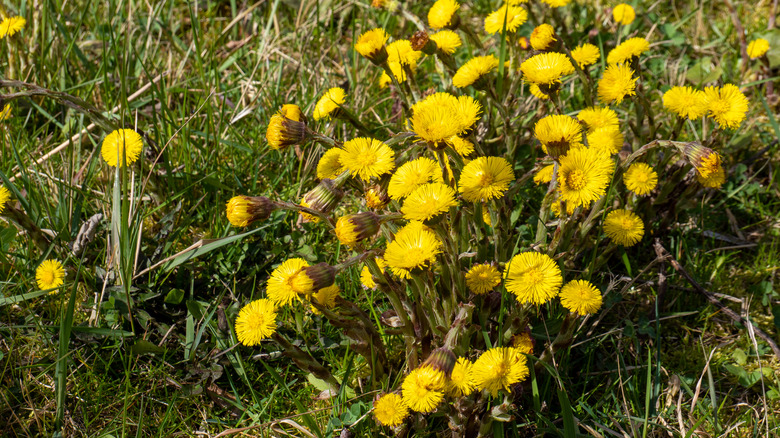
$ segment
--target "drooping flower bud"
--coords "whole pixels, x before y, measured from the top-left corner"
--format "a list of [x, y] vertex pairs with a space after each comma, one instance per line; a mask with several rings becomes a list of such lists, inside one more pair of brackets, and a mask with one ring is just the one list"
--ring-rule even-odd
[[333, 267], [324, 262], [303, 268], [299, 276], [305, 276], [311, 284], [311, 289], [306, 293], [310, 293], [330, 286], [334, 284], [336, 271]]
[[273, 115], [270, 119], [266, 134], [267, 141], [270, 147], [277, 150], [282, 150], [287, 148], [287, 147], [303, 143], [306, 138], [306, 118], [301, 112], [299, 106], [292, 104], [287, 104], [282, 107], [278, 113]]
[[445, 347], [441, 347], [432, 351], [428, 358], [424, 361], [423, 366], [429, 366], [437, 370], [442, 372], [445, 376], [449, 378], [455, 365], [457, 359], [452, 351]]
[[227, 217], [231, 224], [237, 227], [245, 227], [255, 221], [267, 219], [270, 215], [277, 207], [275, 203], [268, 198], [263, 196], [255, 197], [243, 196], [232, 197], [227, 203], [226, 212]]
[[715, 151], [696, 142], [690, 142], [681, 147], [677, 146], [690, 163], [697, 171], [701, 177], [705, 179], [718, 172], [721, 168], [721, 156]]
[[[316, 187], [304, 195], [300, 205], [306, 207], [322, 212], [323, 214], [327, 214], [333, 211], [343, 197], [343, 193], [334, 183], [332, 179], [323, 179]], [[305, 221], [318, 222], [320, 219], [304, 212], [300, 212]]]
[[363, 212], [353, 215], [343, 216], [336, 222], [335, 232], [340, 242], [345, 245], [352, 246], [358, 242], [373, 236], [379, 231], [380, 220], [377, 214], [370, 212]]

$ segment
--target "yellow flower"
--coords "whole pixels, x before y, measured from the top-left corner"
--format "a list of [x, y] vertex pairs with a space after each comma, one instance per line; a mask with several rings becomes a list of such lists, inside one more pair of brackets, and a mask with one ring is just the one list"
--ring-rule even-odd
[[538, 185], [543, 184], [547, 184], [551, 182], [554, 169], [554, 164], [550, 164], [543, 167], [538, 170], [534, 176], [533, 181]]
[[529, 331], [525, 331], [513, 337], [512, 344], [516, 351], [521, 354], [533, 354], [534, 342], [530, 335]]
[[649, 42], [645, 39], [640, 37], [636, 37], [627, 40], [610, 51], [607, 57], [607, 63], [611, 65], [619, 64], [629, 62], [632, 58], [637, 57], [649, 49]]
[[270, 120], [266, 133], [266, 138], [270, 147], [276, 150], [281, 150], [293, 145], [300, 144], [306, 139], [306, 123], [302, 119], [302, 115], [297, 105], [288, 104], [283, 106], [279, 113], [273, 115]]
[[443, 183], [441, 170], [436, 162], [426, 157], [421, 157], [405, 163], [397, 169], [391, 178], [387, 188], [387, 192], [391, 199], [400, 200], [407, 196], [420, 186], [432, 182]]
[[362, 137], [349, 140], [343, 144], [340, 159], [341, 164], [350, 171], [353, 177], [360, 177], [363, 181], [367, 181], [372, 177], [377, 177], [390, 172], [395, 168], [395, 154], [393, 150], [384, 143], [375, 139]]
[[344, 104], [346, 97], [346, 92], [341, 87], [332, 87], [316, 103], [313, 115], [314, 120], [318, 120], [331, 117], [336, 110]]
[[445, 184], [439, 183], [430, 183], [422, 185], [414, 190], [404, 201], [401, 211], [404, 214], [404, 218], [410, 220], [427, 221], [437, 217], [441, 214], [448, 212], [450, 208], [458, 205], [455, 192], [452, 188]]
[[536, 50], [546, 50], [555, 41], [556, 41], [554, 29], [551, 25], [545, 23], [538, 26], [532, 31], [530, 38], [531, 47]]
[[[316, 302], [322, 306], [331, 309], [335, 307], [335, 300], [339, 295], [341, 290], [338, 285], [335, 283], [327, 287], [320, 289], [315, 293], [312, 294], [312, 302]], [[312, 304], [311, 309], [314, 314], [320, 314], [321, 312]]]
[[457, 102], [454, 102], [454, 111], [457, 115], [457, 118], [459, 122], [459, 130], [457, 134], [461, 135], [470, 130], [477, 122], [481, 113], [482, 107], [480, 103], [472, 97], [466, 95], [457, 97]]
[[589, 282], [584, 280], [576, 280], [568, 283], [561, 288], [560, 297], [562, 306], [571, 312], [581, 315], [585, 315], [592, 314], [598, 311], [602, 304], [602, 296], [600, 291], [593, 285]]
[[447, 54], [453, 54], [457, 48], [462, 45], [462, 41], [458, 34], [450, 30], [442, 30], [428, 37], [437, 44], [438, 49]]
[[686, 117], [691, 120], [695, 120], [703, 116], [707, 111], [707, 106], [704, 93], [687, 86], [674, 86], [664, 93], [663, 98], [663, 106], [681, 117]]
[[563, 54], [555, 52], [550, 52], [535, 55], [529, 58], [522, 63], [520, 69], [527, 81], [540, 85], [552, 85], [560, 82], [560, 77], [574, 73], [575, 69], [568, 57]]
[[274, 270], [267, 282], [266, 293], [268, 297], [275, 305], [280, 306], [286, 305], [291, 303], [298, 298], [298, 294], [305, 294], [312, 290], [312, 282], [305, 275], [301, 275], [303, 269], [309, 266], [308, 262], [300, 258], [295, 258], [287, 260]]
[[0, 213], [2, 213], [3, 212], [5, 208], [5, 204], [9, 201], [11, 197], [11, 193], [10, 192], [6, 187], [2, 186], [0, 186]]
[[346, 170], [341, 163], [341, 156], [343, 152], [342, 149], [334, 147], [325, 152], [318, 163], [317, 170], [317, 178], [322, 179], [333, 179], [337, 177]]
[[11, 110], [12, 108], [10, 103], [7, 103], [0, 112], [0, 121], [8, 120], [11, 116]]
[[606, 235], [614, 242], [618, 245], [630, 247], [640, 241], [644, 234], [644, 225], [642, 220], [634, 213], [630, 211], [622, 209], [618, 209], [610, 212], [606, 217], [604, 223], [604, 230]]
[[228, 201], [226, 208], [226, 216], [232, 225], [238, 227], [245, 227], [255, 221], [267, 219], [277, 206], [269, 199], [265, 197], [235, 196]]
[[430, 27], [436, 30], [456, 25], [457, 23], [453, 22], [453, 18], [460, 7], [459, 3], [454, 0], [437, 0], [433, 5], [428, 12], [428, 22]]
[[647, 195], [657, 186], [658, 176], [651, 166], [645, 163], [634, 163], [629, 168], [624, 175], [623, 179], [626, 186], [629, 190], [641, 196]]
[[379, 216], [371, 212], [358, 213], [358, 214], [342, 216], [337, 221], [334, 231], [339, 241], [344, 245], [353, 246], [358, 242], [374, 236], [379, 230], [380, 223]]
[[748, 108], [748, 100], [736, 85], [731, 84], [727, 84], [719, 88], [713, 87], [706, 87], [704, 91], [705, 101], [708, 111], [708, 115], [714, 118], [720, 127], [737, 128], [745, 118]]
[[36, 270], [36, 274], [35, 274], [38, 287], [41, 290], [51, 289], [59, 287], [64, 283], [65, 271], [60, 261], [51, 259], [42, 262]]
[[446, 140], [458, 134], [461, 129], [461, 123], [457, 116], [453, 111], [451, 106], [426, 105], [421, 107], [413, 108], [413, 114], [411, 120], [412, 129], [417, 136], [429, 143], [430, 146], [436, 149], [440, 149], [446, 146]]
[[682, 148], [683, 153], [690, 163], [694, 166], [698, 173], [702, 178], [706, 178], [715, 173], [720, 169], [722, 160], [720, 154], [710, 148], [701, 145], [695, 142], [691, 142], [685, 144]]
[[600, 57], [600, 51], [598, 47], [589, 43], [581, 44], [571, 51], [572, 59], [582, 68], [596, 63]]
[[374, 417], [381, 425], [393, 427], [400, 425], [406, 419], [409, 410], [401, 396], [394, 393], [386, 393], [373, 402], [374, 410]]
[[635, 85], [638, 78], [633, 78], [634, 71], [628, 66], [623, 64], [614, 64], [608, 66], [598, 84], [598, 96], [600, 101], [604, 103], [610, 103], [614, 101], [618, 103], [622, 102], [623, 98], [628, 95], [635, 95]]
[[570, 208], [588, 204], [601, 198], [605, 193], [614, 169], [614, 164], [610, 157], [592, 148], [571, 149], [568, 154], [560, 158], [560, 165], [558, 175], [558, 182], [562, 198]]
[[108, 165], [115, 167], [123, 165], [123, 160], [128, 166], [139, 158], [143, 145], [142, 138], [138, 133], [131, 129], [120, 129], [112, 132], [103, 140], [101, 151], [101, 155]]
[[421, 412], [426, 413], [434, 411], [443, 398], [446, 384], [446, 377], [442, 371], [437, 370], [430, 366], [421, 366], [411, 371], [405, 378], [402, 384], [402, 390], [404, 403], [411, 409], [417, 412]]
[[477, 82], [498, 66], [498, 59], [493, 55], [489, 55], [487, 56], [475, 57], [466, 62], [463, 66], [460, 67], [452, 79], [453, 85], [458, 88], [463, 88]]
[[577, 116], [580, 121], [586, 125], [588, 130], [595, 130], [600, 128], [609, 127], [619, 128], [619, 121], [617, 113], [613, 110], [607, 107], [589, 107], [580, 111]]
[[454, 150], [462, 157], [467, 157], [474, 152], [474, 144], [470, 141], [466, 139], [456, 136], [454, 136], [449, 138], [446, 142], [451, 145]]
[[418, 221], [412, 221], [396, 233], [394, 240], [387, 245], [384, 257], [387, 265], [395, 275], [401, 278], [410, 278], [409, 271], [415, 269], [425, 269], [431, 266], [435, 261], [436, 255], [440, 253], [442, 244], [435, 234]]
[[624, 137], [621, 131], [616, 127], [603, 127], [588, 131], [586, 135], [589, 147], [603, 153], [608, 155], [616, 153], [620, 151], [623, 145]]
[[[362, 286], [367, 289], [376, 290], [376, 284], [374, 278], [369, 269], [368, 266], [364, 266], [361, 271], [360, 277]], [[383, 274], [384, 273], [386, 264], [383, 258], [379, 257], [374, 259]]]
[[467, 202], [480, 202], [500, 197], [509, 188], [509, 184], [514, 180], [514, 174], [510, 164], [507, 160], [501, 157], [478, 157], [467, 164], [462, 170], [459, 182], [459, 191]]
[[413, 50], [410, 40], [398, 40], [391, 43], [387, 46], [388, 58], [388, 62], [406, 65], [412, 68], [412, 70], [417, 67], [417, 63], [422, 56], [422, 52]]
[[623, 25], [629, 25], [634, 21], [635, 17], [635, 12], [632, 6], [622, 3], [614, 7], [612, 13], [614, 21]]
[[548, 255], [531, 251], [516, 255], [510, 261], [504, 275], [506, 289], [516, 295], [517, 300], [521, 303], [543, 304], [550, 300], [557, 294], [562, 282], [562, 276], [560, 268]]
[[495, 266], [486, 263], [484, 264], [476, 264], [466, 273], [465, 278], [467, 287], [475, 294], [484, 294], [494, 289], [501, 282], [501, 274]]
[[529, 87], [529, 90], [532, 95], [540, 99], [545, 100], [549, 99], [549, 95], [544, 93], [539, 87], [536, 83], [531, 83]]
[[23, 29], [24, 25], [26, 24], [26, 20], [18, 15], [14, 17], [8, 17], [4, 19], [0, 23], [0, 39], [12, 36], [16, 33]]
[[380, 185], [375, 185], [367, 190], [364, 197], [366, 202], [366, 206], [371, 209], [376, 210], [381, 210], [389, 203], [390, 199], [385, 190]]
[[356, 51], [369, 60], [380, 63], [385, 61], [387, 58], [387, 52], [385, 48], [385, 44], [389, 38], [389, 35], [381, 28], [376, 28], [363, 33], [358, 39], [354, 46]]
[[457, 360], [451, 374], [450, 379], [447, 385], [447, 392], [450, 397], [462, 397], [470, 395], [475, 390], [475, 385], [472, 376], [472, 371], [473, 363], [464, 357], [457, 358]]
[[564, 155], [571, 149], [579, 148], [583, 147], [582, 140], [582, 128], [575, 118], [564, 115], [549, 115], [539, 120], [534, 127], [534, 135], [541, 142], [543, 151], [554, 158]]
[[484, 22], [485, 31], [490, 34], [501, 33], [506, 23], [506, 33], [514, 33], [527, 19], [527, 11], [521, 7], [511, 6], [507, 4], [501, 7], [487, 16]]
[[503, 389], [508, 392], [510, 385], [523, 381], [530, 374], [524, 357], [520, 358], [516, 353], [515, 349], [506, 347], [501, 347], [488, 350], [481, 355], [475, 362], [472, 367], [472, 377], [477, 388], [481, 390], [487, 390], [495, 398], [499, 390]]
[[697, 179], [704, 187], [713, 188], [720, 188], [725, 181], [725, 172], [722, 166], [719, 166], [715, 171], [711, 173], [706, 177], [702, 177], [702, 175], [697, 172]]
[[235, 323], [235, 327], [238, 341], [247, 346], [259, 345], [261, 340], [272, 336], [276, 331], [276, 309], [273, 302], [268, 299], [258, 299], [243, 307], [240, 311]]
[[756, 59], [761, 57], [765, 55], [771, 46], [767, 40], [762, 38], [759, 38], [750, 42], [747, 47], [747, 52], [748, 56], [752, 59]]

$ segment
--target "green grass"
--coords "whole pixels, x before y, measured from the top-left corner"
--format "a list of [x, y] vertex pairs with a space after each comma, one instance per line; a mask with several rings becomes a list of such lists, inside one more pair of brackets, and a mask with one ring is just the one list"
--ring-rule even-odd
[[[1, 41], [0, 76], [76, 96], [105, 118], [46, 95], [13, 100], [13, 117], [0, 126], [0, 180], [12, 193], [12, 206], [29, 219], [0, 216], [0, 412], [2, 436], [159, 436], [212, 434], [243, 428], [248, 436], [279, 436], [282, 429], [296, 436], [332, 436], [348, 425], [359, 436], [390, 435], [367, 414], [377, 393], [399, 386], [405, 362], [401, 337], [388, 334], [390, 375], [374, 384], [367, 361], [346, 347], [342, 332], [300, 306], [280, 313], [280, 332], [331, 370], [345, 385], [332, 398], [318, 397], [325, 389], [270, 342], [254, 349], [237, 345], [233, 325], [241, 306], [264, 295], [264, 283], [274, 266], [291, 257], [335, 264], [347, 253], [323, 227], [297, 223], [298, 215], [279, 211], [235, 240], [212, 241], [242, 234], [225, 219], [224, 205], [233, 194], [250, 194], [295, 201], [316, 184], [315, 166], [324, 149], [315, 143], [282, 152], [270, 150], [264, 138], [268, 119], [282, 104], [294, 102], [310, 115], [319, 96], [331, 86], [345, 85], [351, 97], [349, 107], [385, 137], [402, 123], [388, 117], [393, 103], [389, 92], [375, 89], [380, 72], [350, 48], [359, 33], [380, 25], [399, 39], [418, 29], [406, 16], [368, 7], [368, 3], [273, 1], [248, 4], [236, 2], [62, 2], [3, 4], [7, 14], [27, 17], [25, 31]], [[497, 436], [770, 436], [780, 429], [780, 363], [766, 346], [709, 304], [667, 263], [663, 268], [668, 288], [660, 298], [658, 266], [638, 275], [655, 258], [651, 239], [656, 236], [696, 280], [735, 310], [747, 309], [752, 322], [777, 339], [780, 316], [777, 274], [780, 265], [777, 96], [766, 96], [766, 86], [780, 83], [773, 77], [746, 90], [752, 106], [741, 129], [720, 138], [729, 177], [722, 189], [689, 193], [662, 209], [639, 249], [616, 250], [591, 279], [608, 290], [601, 313], [584, 322], [571, 349], [528, 385], [509, 422], [494, 427]], [[712, 82], [746, 83], [761, 79], [741, 76], [734, 26], [723, 3], [708, 0], [699, 6], [635, 3], [642, 25], [638, 34], [659, 43], [642, 66], [652, 79], [645, 91], [657, 102], [665, 89], [650, 86], [702, 79], [714, 70]], [[145, 134], [144, 155], [129, 171], [116, 173], [100, 159], [100, 144], [110, 128], [136, 127]], [[345, 297], [361, 306], [375, 323], [386, 308], [380, 293], [360, 288], [358, 267], [338, 276]], [[67, 269], [66, 286], [53, 295], [36, 293], [35, 268], [46, 258], [62, 259]], [[518, 176], [530, 171], [535, 155], [531, 130], [535, 109], [512, 116], [525, 140], [516, 151]], [[595, 17], [593, 8], [573, 4], [563, 9], [571, 40], [585, 39]], [[765, 32], [769, 6], [735, 2], [749, 35]], [[516, 196], [522, 220], [534, 227], [543, 193], [524, 186]], [[560, 308], [542, 309], [533, 333], [539, 347], [561, 325]], [[69, 249], [82, 224], [96, 213], [104, 215], [94, 238], [79, 255]], [[335, 138], [353, 138], [356, 131], [344, 122], [316, 125]], [[423, 90], [446, 88], [428, 60]], [[469, 16], [485, 15], [497, 7], [496, 1], [471, 3]], [[466, 39], [455, 60], [459, 66], [477, 49]], [[36, 164], [40, 157], [85, 130], [57, 153]], [[424, 18], [428, 4], [406, 4], [409, 10]], [[195, 254], [176, 255], [202, 239], [204, 246]], [[431, 418], [430, 429], [446, 430], [446, 419]], [[602, 28], [592, 42], [605, 44], [611, 35]], [[569, 105], [580, 108], [585, 98], [574, 92]], [[623, 105], [620, 118], [632, 117], [633, 108]], [[487, 114], [493, 126], [502, 126], [498, 114]], [[597, 251], [585, 253], [582, 270]], [[638, 276], [633, 286], [620, 293], [632, 276]], [[23, 91], [18, 87], [0, 89], [1, 94]], [[517, 231], [530, 241], [532, 228]], [[337, 210], [338, 215], [353, 211], [350, 204]], [[498, 55], [495, 38], [486, 41]]]

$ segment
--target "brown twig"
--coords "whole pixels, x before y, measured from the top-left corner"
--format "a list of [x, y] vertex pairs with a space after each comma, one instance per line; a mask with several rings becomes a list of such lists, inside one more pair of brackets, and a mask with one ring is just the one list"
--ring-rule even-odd
[[774, 340], [765, 332], [756, 326], [748, 319], [738, 314], [720, 302], [714, 294], [703, 287], [689, 274], [677, 260], [673, 258], [669, 252], [661, 245], [660, 241], [656, 238], [654, 244], [654, 248], [658, 257], [666, 256], [674, 269], [686, 279], [696, 291], [705, 296], [707, 300], [718, 308], [735, 322], [739, 322], [744, 325], [752, 327], [755, 334], [768, 343], [775, 355], [780, 359], [780, 348]]

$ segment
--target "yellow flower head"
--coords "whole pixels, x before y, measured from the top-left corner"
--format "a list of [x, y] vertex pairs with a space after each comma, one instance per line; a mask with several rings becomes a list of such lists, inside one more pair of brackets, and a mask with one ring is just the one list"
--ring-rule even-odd
[[493, 34], [502, 32], [506, 21], [506, 33], [514, 33], [522, 24], [526, 22], [528, 14], [524, 8], [506, 4], [497, 10], [488, 15], [485, 19], [484, 24], [485, 31], [489, 34]]
[[387, 45], [388, 58], [388, 62], [409, 66], [413, 70], [417, 67], [417, 63], [423, 54], [421, 51], [415, 51], [412, 47], [410, 40], [398, 40]]
[[115, 167], [119, 166], [123, 166], [123, 160], [129, 165], [136, 161], [139, 157], [143, 146], [142, 138], [138, 133], [131, 129], [120, 129], [112, 132], [103, 140], [101, 151], [101, 155], [108, 165]]
[[474, 144], [470, 141], [466, 139], [456, 136], [448, 138], [447, 143], [462, 157], [467, 157], [474, 152]]
[[24, 25], [26, 24], [26, 20], [23, 17], [17, 16], [13, 17], [8, 17], [4, 19], [0, 23], [0, 39], [12, 36], [16, 33], [23, 29]]
[[459, 35], [453, 31], [449, 30], [443, 30], [429, 36], [430, 40], [434, 41], [441, 52], [448, 54], [453, 54], [457, 48], [462, 45], [462, 41]]
[[529, 373], [525, 358], [517, 355], [515, 349], [506, 347], [501, 347], [488, 350], [481, 355], [474, 363], [472, 367], [472, 377], [477, 388], [481, 390], [487, 390], [495, 398], [499, 390], [503, 389], [508, 392], [510, 386], [523, 380], [528, 377]]
[[571, 149], [579, 148], [583, 147], [582, 140], [582, 128], [575, 118], [564, 115], [549, 115], [539, 120], [534, 127], [534, 135], [540, 141], [544, 152], [555, 158], [565, 154]]
[[501, 157], [478, 157], [467, 164], [462, 170], [459, 182], [459, 191], [467, 202], [480, 202], [500, 197], [509, 188], [509, 184], [514, 180], [514, 174], [510, 164], [507, 160]]
[[11, 197], [11, 193], [10, 192], [6, 187], [2, 186], [0, 186], [0, 213], [2, 213], [3, 212], [5, 208], [5, 204], [9, 201]]
[[480, 103], [472, 97], [464, 95], [465, 96], [459, 96], [456, 103], [454, 103], [454, 110], [457, 115], [459, 122], [459, 130], [458, 135], [461, 135], [470, 130], [476, 123], [479, 120], [482, 109], [482, 107]]
[[391, 269], [394, 274], [401, 278], [410, 278], [409, 271], [415, 269], [425, 269], [431, 266], [435, 261], [436, 255], [440, 253], [442, 244], [436, 235], [420, 222], [412, 221], [395, 234], [395, 239], [387, 245], [384, 257], [386, 263]]
[[618, 127], [603, 127], [588, 131], [586, 135], [589, 147], [608, 155], [619, 152], [623, 145], [624, 137]]
[[256, 221], [267, 219], [277, 206], [269, 199], [265, 197], [235, 196], [228, 201], [226, 208], [226, 216], [232, 225], [238, 227], [245, 227]]
[[489, 55], [487, 56], [475, 57], [466, 62], [463, 66], [460, 67], [452, 79], [454, 87], [463, 88], [473, 84], [483, 78], [498, 66], [498, 59], [493, 55]]
[[769, 42], [765, 39], [759, 38], [752, 41], [748, 44], [747, 49], [748, 56], [752, 59], [756, 59], [761, 57], [765, 55], [768, 51], [770, 47]]
[[452, 397], [462, 397], [470, 395], [475, 390], [475, 385], [472, 376], [472, 371], [473, 363], [464, 357], [457, 358], [457, 360], [451, 374], [450, 379], [447, 385], [447, 394]]
[[669, 110], [675, 113], [680, 117], [686, 117], [691, 120], [695, 120], [703, 116], [707, 111], [707, 106], [704, 93], [687, 86], [674, 86], [664, 93], [663, 98], [663, 106]]
[[[326, 308], [331, 309], [335, 307], [335, 301], [341, 291], [338, 285], [335, 283], [327, 287], [323, 288], [312, 294], [311, 300]], [[312, 304], [311, 309], [314, 314], [320, 314], [321, 312]]]
[[436, 30], [449, 27], [454, 27], [458, 23], [453, 19], [461, 4], [454, 0], [437, 0], [433, 5], [428, 12], [428, 22], [430, 27]]
[[741, 123], [745, 118], [748, 108], [748, 100], [736, 85], [731, 84], [727, 84], [719, 88], [713, 87], [706, 87], [704, 91], [705, 101], [709, 116], [713, 117], [720, 127], [727, 127], [733, 129], [738, 128]]
[[[364, 266], [361, 271], [360, 277], [362, 286], [366, 289], [376, 290], [376, 284], [374, 278], [369, 269], [368, 266]], [[374, 259], [383, 274], [384, 273], [386, 264], [383, 258], [379, 257]]]
[[439, 183], [428, 183], [420, 186], [413, 191], [404, 201], [401, 211], [404, 215], [404, 218], [410, 220], [427, 221], [435, 218], [444, 213], [448, 212], [450, 208], [458, 205], [455, 192], [452, 188], [445, 184]]
[[524, 331], [519, 334], [515, 335], [512, 340], [512, 344], [514, 348], [518, 353], [523, 354], [533, 354], [534, 342], [529, 332], [528, 331]]
[[636, 37], [627, 40], [610, 51], [607, 57], [607, 63], [611, 65], [630, 62], [632, 58], [637, 57], [649, 49], [649, 42], [645, 39], [640, 37]]
[[554, 28], [550, 25], [545, 23], [538, 26], [532, 31], [530, 38], [531, 47], [536, 50], [546, 50], [556, 41]]
[[364, 198], [366, 202], [367, 207], [373, 210], [379, 210], [384, 209], [387, 204], [389, 203], [390, 199], [386, 192], [386, 190], [379, 185], [375, 185], [366, 191]]
[[532, 95], [542, 100], [546, 100], [549, 99], [549, 95], [543, 92], [537, 84], [533, 83], [531, 83], [529, 87], [529, 90]]
[[652, 167], [645, 163], [634, 163], [629, 168], [624, 175], [623, 178], [625, 184], [628, 189], [638, 195], [643, 196], [648, 194], [656, 187], [658, 179], [658, 174], [654, 171]]
[[634, 71], [628, 66], [624, 64], [612, 64], [607, 67], [602, 78], [598, 83], [598, 96], [600, 101], [604, 103], [610, 103], [614, 101], [620, 104], [626, 95], [635, 95], [635, 87], [637, 78], [633, 78]]
[[554, 164], [550, 164], [543, 167], [538, 170], [534, 176], [533, 181], [538, 185], [543, 184], [547, 184], [551, 182], [554, 169]]
[[614, 164], [610, 157], [593, 148], [571, 149], [568, 154], [560, 158], [560, 164], [558, 176], [558, 182], [562, 198], [570, 208], [588, 204], [601, 198], [605, 193], [614, 169]]
[[434, 411], [443, 398], [447, 380], [443, 372], [435, 369], [433, 367], [424, 365], [413, 370], [406, 376], [402, 384], [402, 390], [404, 403], [411, 409], [417, 412], [421, 412], [426, 413]]
[[377, 28], [368, 31], [359, 36], [357, 41], [354, 46], [356, 51], [373, 62], [384, 62], [387, 58], [387, 52], [385, 48], [385, 44], [389, 38], [389, 35], [381, 28]]
[[271, 148], [278, 150], [284, 149], [290, 146], [302, 143], [306, 137], [306, 123], [303, 115], [298, 106], [293, 104], [286, 104], [280, 109], [279, 113], [273, 115], [270, 120], [266, 133], [267, 142]]
[[598, 47], [589, 43], [581, 44], [571, 51], [572, 59], [582, 68], [596, 63], [600, 57], [600, 51]]
[[634, 213], [630, 211], [622, 209], [618, 209], [610, 212], [606, 217], [604, 223], [604, 229], [605, 233], [612, 241], [618, 245], [630, 247], [640, 241], [644, 234], [644, 225], [642, 220]]
[[0, 121], [8, 120], [11, 116], [11, 110], [12, 108], [10, 103], [7, 103], [0, 112]]
[[593, 285], [589, 282], [584, 280], [576, 280], [568, 283], [561, 288], [560, 297], [562, 306], [571, 312], [581, 315], [585, 315], [592, 314], [598, 311], [602, 304], [602, 296], [600, 291]]
[[537, 54], [526, 60], [521, 64], [520, 69], [527, 81], [539, 85], [552, 85], [560, 82], [561, 77], [573, 73], [575, 69], [568, 57], [563, 54], [555, 52], [549, 52], [547, 53]]
[[322, 179], [334, 179], [346, 170], [341, 163], [341, 156], [343, 152], [342, 149], [334, 147], [325, 152], [318, 163], [317, 170], [317, 178]]
[[599, 129], [599, 128], [610, 127], [619, 128], [619, 121], [617, 113], [613, 110], [607, 107], [589, 107], [582, 110], [578, 113], [577, 118], [586, 126], [589, 131]]
[[461, 122], [450, 106], [428, 105], [420, 106], [414, 105], [411, 121], [412, 129], [417, 136], [429, 143], [429, 145], [436, 149], [442, 149], [446, 144], [446, 140], [458, 134], [461, 129]]
[[560, 268], [548, 255], [531, 251], [516, 255], [510, 260], [509, 265], [505, 272], [505, 286], [508, 291], [514, 293], [519, 303], [530, 303], [538, 305], [543, 304], [555, 297], [562, 283], [562, 276]]
[[340, 157], [340, 161], [344, 168], [350, 171], [353, 177], [360, 177], [363, 181], [367, 181], [372, 177], [377, 177], [390, 172], [395, 168], [395, 154], [393, 150], [384, 143], [376, 139], [362, 137], [350, 140], [344, 143], [342, 147], [342, 153]]
[[614, 7], [612, 13], [614, 21], [623, 25], [629, 25], [634, 21], [635, 17], [635, 12], [632, 6], [622, 3]]
[[420, 186], [432, 182], [443, 183], [441, 170], [436, 162], [426, 157], [421, 157], [405, 163], [397, 169], [391, 178], [387, 188], [387, 192], [391, 199], [400, 200], [407, 196]]
[[476, 294], [484, 294], [493, 290], [501, 281], [501, 274], [495, 266], [486, 263], [484, 264], [476, 264], [465, 275], [466, 284], [470, 291]]
[[334, 230], [339, 241], [344, 245], [353, 246], [358, 242], [374, 236], [379, 230], [380, 225], [379, 216], [371, 212], [363, 212], [356, 214], [343, 216], [338, 219]]
[[543, 0], [541, 1], [551, 7], [556, 8], [565, 6], [571, 2], [571, 0]]
[[394, 393], [386, 393], [373, 402], [374, 410], [374, 416], [377, 422], [384, 426], [394, 427], [399, 425], [408, 417], [409, 410], [401, 396]]
[[243, 307], [240, 311], [235, 324], [236, 334], [239, 342], [247, 346], [259, 345], [261, 340], [268, 338], [276, 332], [276, 309], [274, 303], [268, 299], [258, 299]]
[[52, 289], [60, 286], [64, 283], [65, 271], [60, 261], [52, 259], [42, 262], [36, 270], [36, 277], [38, 288], [41, 290]]
[[308, 293], [313, 289], [313, 285], [310, 279], [306, 276], [302, 275], [303, 269], [309, 266], [308, 262], [300, 258], [295, 258], [287, 260], [274, 270], [267, 282], [266, 293], [268, 297], [275, 305], [280, 306], [289, 304], [298, 299], [298, 295]]
[[698, 173], [696, 174], [697, 179], [704, 187], [713, 188], [720, 188], [725, 181], [725, 172], [722, 166], [718, 166], [718, 167], [715, 171], [711, 173], [706, 177], [702, 177], [702, 175]]
[[341, 87], [332, 87], [316, 103], [313, 115], [314, 120], [318, 120], [331, 117], [331, 115], [343, 105], [346, 99], [346, 92]]

